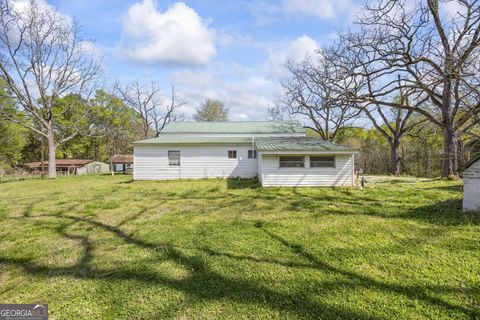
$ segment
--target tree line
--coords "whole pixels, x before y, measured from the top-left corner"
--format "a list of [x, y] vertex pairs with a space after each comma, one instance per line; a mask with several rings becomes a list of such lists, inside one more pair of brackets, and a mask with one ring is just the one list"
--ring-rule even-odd
[[[350, 145], [360, 150], [356, 166], [370, 173], [412, 174], [422, 176], [456, 176], [462, 164], [464, 143], [480, 136], [480, 98], [479, 85], [480, 9], [478, 1], [458, 0], [455, 14], [444, 12], [444, 2], [431, 0], [417, 1], [378, 0], [369, 3], [358, 13], [353, 30], [338, 32], [338, 40], [300, 61], [286, 63], [289, 75], [282, 83], [283, 92], [279, 104], [270, 110], [273, 119], [292, 117], [301, 119], [310, 131], [321, 139]], [[40, 7], [36, 0], [32, 0], [25, 6], [15, 7], [10, 0], [0, 2], [0, 162], [7, 164], [49, 159], [49, 177], [55, 177], [55, 159], [73, 157], [106, 160], [111, 154], [131, 152], [132, 141], [154, 137], [171, 121], [184, 121], [182, 110], [185, 104], [173, 85], [166, 94], [155, 82], [106, 85], [100, 57], [88, 52], [90, 42], [82, 37], [80, 27], [75, 20], [67, 21], [54, 9]], [[228, 121], [228, 109], [221, 101], [207, 99], [192, 118], [197, 121]]]
[[[56, 158], [80, 157], [105, 160], [114, 153], [131, 153], [132, 141], [156, 137], [168, 122], [184, 120], [180, 109], [186, 103], [179, 98], [174, 86], [166, 96], [154, 81], [146, 85], [138, 81], [122, 86], [117, 84], [110, 88], [105, 85], [101, 59], [88, 50], [91, 43], [82, 37], [81, 28], [75, 20], [69, 21], [53, 8], [46, 8], [35, 0], [28, 1], [25, 6], [18, 6], [11, 0], [0, 2], [0, 163], [3, 167], [21, 162], [44, 160], [48, 158], [48, 176], [56, 177]], [[226, 119], [227, 110], [222, 103], [216, 100], [208, 100], [196, 111], [195, 120], [209, 120], [213, 117]]]
[[[272, 115], [279, 118], [290, 115], [301, 116], [308, 121], [309, 127], [323, 139], [342, 142], [345, 137], [346, 128], [368, 124], [389, 148], [389, 156], [382, 155], [383, 159], [373, 159], [381, 162], [365, 162], [364, 166], [381, 166], [390, 162], [388, 173], [398, 175], [402, 172], [414, 174], [413, 166], [408, 165], [407, 160], [423, 152], [424, 169], [423, 175], [437, 173], [438, 142], [442, 143], [441, 168], [438, 173], [444, 177], [457, 175], [463, 162], [463, 147], [465, 142], [478, 137], [480, 117], [480, 63], [480, 6], [478, 1], [449, 1], [456, 6], [455, 12], [446, 10], [446, 2], [435, 0], [420, 1], [376, 0], [368, 3], [357, 16], [353, 30], [338, 32], [338, 40], [299, 62], [289, 62], [287, 66], [290, 76], [282, 83], [284, 94], [280, 105], [271, 110]], [[371, 135], [372, 130], [353, 130], [364, 147], [373, 140], [363, 137]], [[414, 150], [417, 143], [427, 144], [424, 150]], [[372, 153], [361, 153], [363, 158], [373, 157]], [[387, 171], [376, 167], [375, 173]]]

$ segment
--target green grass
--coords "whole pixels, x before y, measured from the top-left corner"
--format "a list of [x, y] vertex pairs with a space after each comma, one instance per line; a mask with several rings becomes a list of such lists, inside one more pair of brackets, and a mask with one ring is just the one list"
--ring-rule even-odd
[[88, 176], [82, 177], [63, 177], [56, 180], [30, 180], [0, 184], [0, 303], [49, 303], [50, 319], [144, 319], [177, 318], [183, 319], [252, 318], [453, 319], [480, 319], [480, 213], [465, 214], [461, 212], [461, 182], [390, 179], [381, 179], [362, 190], [346, 188], [293, 188], [261, 189], [254, 181], [216, 180], [154, 182], [132, 182], [129, 176]]

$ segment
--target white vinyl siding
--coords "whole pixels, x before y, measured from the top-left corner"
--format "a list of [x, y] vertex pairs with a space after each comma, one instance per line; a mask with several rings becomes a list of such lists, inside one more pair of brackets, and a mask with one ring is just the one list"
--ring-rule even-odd
[[463, 172], [464, 188], [463, 209], [467, 211], [476, 211], [480, 210], [480, 160], [478, 160], [474, 163]]
[[309, 167], [309, 157], [318, 155], [305, 155], [305, 167], [279, 168], [279, 155], [271, 154], [260, 154], [261, 168], [261, 174], [260, 178], [263, 186], [349, 186], [353, 185], [353, 154], [339, 154], [335, 155], [335, 167]]
[[[257, 176], [257, 159], [248, 159], [248, 150], [251, 149], [251, 145], [226, 146], [210, 145], [183, 146], [149, 145], [136, 145], [134, 148], [134, 180], [163, 180], [184, 178], [199, 179], [197, 178], [234, 177], [238, 177], [249, 178]], [[181, 159], [181, 166], [168, 166], [168, 151], [175, 150], [180, 151]], [[237, 158], [233, 159], [228, 159], [228, 150], [237, 150]]]

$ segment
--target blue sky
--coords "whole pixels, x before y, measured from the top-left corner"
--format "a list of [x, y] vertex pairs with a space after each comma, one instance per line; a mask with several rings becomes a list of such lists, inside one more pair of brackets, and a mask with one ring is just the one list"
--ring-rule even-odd
[[231, 120], [262, 120], [268, 118], [267, 109], [277, 101], [280, 80], [287, 75], [282, 65], [289, 59], [297, 60], [335, 38], [335, 30], [349, 26], [357, 6], [352, 0], [315, 0], [227, 1], [205, 0], [189, 1], [141, 0], [135, 1], [113, 0], [64, 0], [52, 1], [48, 3], [57, 7], [62, 14], [75, 17], [82, 26], [84, 37], [95, 41], [94, 51], [103, 58], [108, 83], [118, 81], [124, 84], [136, 80], [143, 82], [156, 81], [168, 93], [170, 85], [175, 85], [179, 94], [187, 103], [183, 111], [188, 119], [204, 98], [216, 98], [224, 101], [230, 109]]

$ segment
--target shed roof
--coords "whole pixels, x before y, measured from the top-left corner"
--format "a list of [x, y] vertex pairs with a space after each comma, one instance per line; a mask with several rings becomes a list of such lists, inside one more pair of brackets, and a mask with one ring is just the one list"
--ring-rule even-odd
[[463, 166], [462, 167], [462, 171], [465, 171], [467, 169], [476, 162], [480, 160], [480, 153], [472, 157], [469, 161], [465, 162]]
[[221, 133], [236, 134], [258, 134], [281, 133], [305, 133], [305, 129], [297, 120], [290, 120], [286, 121], [249, 121], [227, 122], [172, 122], [166, 125], [161, 134], [180, 133], [204, 133], [217, 134]]
[[[56, 159], [56, 167], [78, 166], [82, 166], [92, 162], [95, 160], [87, 159]], [[32, 168], [38, 167], [42, 167], [42, 162], [33, 162], [29, 163], [26, 163], [23, 165]], [[44, 161], [43, 163], [43, 167], [49, 166], [48, 165], [49, 161]]]
[[357, 152], [353, 148], [336, 144], [330, 142], [309, 137], [260, 137], [255, 139], [255, 145], [259, 151], [310, 151], [333, 152]]
[[133, 155], [119, 154], [115, 154], [117, 155], [113, 155], [109, 160], [109, 162], [114, 163], [133, 163]]

